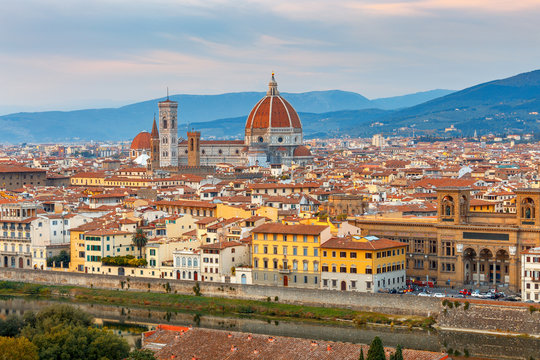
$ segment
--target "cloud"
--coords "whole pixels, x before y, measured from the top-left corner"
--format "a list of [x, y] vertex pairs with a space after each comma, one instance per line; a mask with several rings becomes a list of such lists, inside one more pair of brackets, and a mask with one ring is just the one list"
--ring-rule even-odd
[[270, 2], [265, 0], [101, 0], [91, 1], [30, 0], [4, 2], [0, 16], [0, 80], [0, 108], [25, 107], [31, 98], [32, 106], [69, 106], [99, 98], [115, 103], [152, 98], [166, 86], [183, 93], [212, 93], [249, 90], [264, 90], [270, 71], [276, 70], [282, 91], [304, 91], [336, 88], [360, 92], [369, 97], [387, 96], [436, 88], [460, 88], [480, 82], [534, 69], [540, 56], [539, 24], [540, 4], [537, 0], [504, 1], [500, 0], [357, 0], [275, 0]]

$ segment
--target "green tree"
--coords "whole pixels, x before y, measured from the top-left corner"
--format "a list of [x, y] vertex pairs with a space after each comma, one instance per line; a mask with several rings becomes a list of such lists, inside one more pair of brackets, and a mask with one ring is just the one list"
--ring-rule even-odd
[[24, 325], [24, 321], [20, 316], [16, 315], [10, 315], [4, 320], [0, 319], [0, 336], [11, 337], [16, 337], [20, 332]]
[[363, 348], [361, 348], [360, 357], [359, 355], [359, 360], [365, 360], [363, 350]]
[[52, 267], [54, 263], [55, 268], [61, 266], [68, 269], [70, 260], [70, 255], [67, 251], [63, 250], [62, 250], [59, 255], [54, 256], [50, 258], [47, 258], [47, 266]]
[[143, 231], [142, 229], [138, 228], [132, 238], [132, 241], [135, 246], [139, 249], [140, 253], [140, 258], [142, 258], [142, 248], [147, 245], [148, 240], [146, 235]]
[[65, 326], [60, 324], [53, 327], [47, 332], [35, 334], [32, 340], [33, 344], [39, 349], [39, 360], [74, 359], [99, 360], [118, 360], [125, 359], [129, 353], [129, 346], [125, 340], [109, 331], [90, 327], [74, 326]]
[[367, 356], [367, 360], [386, 360], [384, 349], [382, 342], [380, 338], [376, 336], [373, 340], [370, 346]]
[[40, 360], [74, 359], [101, 360], [116, 360], [125, 359], [129, 353], [129, 346], [124, 339], [106, 330], [91, 327], [93, 323], [92, 316], [76, 308], [65, 305], [48, 307], [38, 313], [27, 313], [24, 317], [26, 325], [20, 333], [26, 337], [37, 347]]
[[128, 358], [126, 359], [129, 360], [156, 360], [156, 359], [153, 352], [149, 350], [135, 350], [130, 353]]
[[27, 338], [21, 337], [16, 338], [4, 337], [0, 337], [0, 360], [11, 360], [15, 359], [20, 360], [38, 360], [38, 350], [36, 346], [30, 342]]
[[398, 344], [398, 345], [395, 352], [392, 356], [392, 360], [404, 360], [402, 352], [402, 348], [401, 345]]

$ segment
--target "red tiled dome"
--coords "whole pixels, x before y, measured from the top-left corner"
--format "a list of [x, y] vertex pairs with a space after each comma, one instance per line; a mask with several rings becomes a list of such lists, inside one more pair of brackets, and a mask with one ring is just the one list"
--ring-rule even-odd
[[302, 145], [295, 148], [293, 155], [295, 157], [301, 157], [312, 156], [312, 155], [309, 149], [305, 146]]
[[273, 76], [269, 86], [269, 90], [266, 96], [258, 102], [249, 114], [246, 124], [246, 129], [259, 128], [301, 128], [302, 126], [298, 115], [292, 106], [284, 99], [280, 96], [277, 90], [277, 84]]
[[145, 149], [149, 150], [151, 147], [151, 134], [145, 131], [141, 131], [133, 140], [130, 149], [135, 150], [140, 150]]

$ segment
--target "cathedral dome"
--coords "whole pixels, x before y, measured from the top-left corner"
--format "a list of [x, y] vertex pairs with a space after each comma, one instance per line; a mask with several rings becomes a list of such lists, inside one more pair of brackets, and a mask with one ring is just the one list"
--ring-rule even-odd
[[133, 140], [130, 149], [133, 150], [150, 150], [151, 146], [151, 134], [146, 131], [141, 131]]
[[293, 155], [295, 157], [305, 157], [312, 156], [311, 151], [305, 146], [302, 145], [295, 148]]
[[291, 105], [284, 99], [280, 95], [277, 89], [277, 84], [272, 73], [272, 78], [269, 84], [269, 89], [266, 96], [261, 99], [254, 107], [249, 114], [246, 124], [246, 130], [255, 129], [283, 128], [300, 129], [302, 128], [299, 116]]

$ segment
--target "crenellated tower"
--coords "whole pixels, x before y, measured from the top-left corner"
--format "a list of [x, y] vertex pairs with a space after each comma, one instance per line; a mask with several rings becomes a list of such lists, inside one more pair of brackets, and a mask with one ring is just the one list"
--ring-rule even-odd
[[160, 167], [178, 166], [178, 142], [177, 144], [178, 134], [177, 114], [178, 104], [176, 101], [171, 101], [167, 96], [167, 100], [159, 102], [159, 124], [160, 148], [159, 161]]

